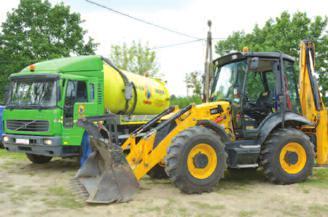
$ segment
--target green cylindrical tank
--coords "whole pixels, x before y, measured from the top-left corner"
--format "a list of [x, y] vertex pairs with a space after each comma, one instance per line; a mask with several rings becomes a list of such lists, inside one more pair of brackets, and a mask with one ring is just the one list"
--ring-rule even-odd
[[[142, 114], [146, 115], [157, 114], [161, 112], [169, 106], [169, 93], [166, 87], [165, 88], [165, 83], [159, 80], [120, 70], [104, 62], [103, 71], [104, 69], [104, 101], [105, 111], [122, 114], [136, 114], [134, 115]], [[125, 92], [127, 85], [127, 80], [129, 84], [132, 84], [132, 97], [128, 102], [126, 99]]]

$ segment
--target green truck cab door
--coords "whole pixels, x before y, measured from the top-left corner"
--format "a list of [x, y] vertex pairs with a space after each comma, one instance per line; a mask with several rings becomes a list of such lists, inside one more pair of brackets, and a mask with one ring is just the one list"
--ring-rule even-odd
[[64, 86], [65, 92], [64, 96], [63, 117], [63, 145], [80, 146], [84, 132], [82, 128], [78, 127], [77, 124], [78, 119], [89, 116], [97, 115], [97, 104], [95, 101], [95, 87], [97, 83], [96, 79], [88, 78], [88, 80], [67, 80]]

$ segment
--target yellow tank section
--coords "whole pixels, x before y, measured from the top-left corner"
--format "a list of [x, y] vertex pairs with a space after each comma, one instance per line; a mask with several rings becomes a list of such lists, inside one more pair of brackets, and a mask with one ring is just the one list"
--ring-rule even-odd
[[[129, 108], [132, 108], [136, 98], [137, 100], [136, 105], [134, 110], [132, 114], [138, 115], [142, 114], [146, 115], [157, 114], [161, 112], [169, 106], [169, 93], [166, 87], [165, 88], [165, 83], [157, 79], [150, 78], [138, 75], [130, 72], [122, 71], [125, 75], [128, 78], [129, 82], [133, 82], [136, 88], [137, 96], [133, 93], [133, 97], [129, 102]], [[109, 111], [113, 113], [122, 113], [122, 111], [125, 111], [126, 103], [124, 90], [125, 86], [123, 78], [117, 70], [108, 64], [104, 63], [104, 101], [105, 111]]]

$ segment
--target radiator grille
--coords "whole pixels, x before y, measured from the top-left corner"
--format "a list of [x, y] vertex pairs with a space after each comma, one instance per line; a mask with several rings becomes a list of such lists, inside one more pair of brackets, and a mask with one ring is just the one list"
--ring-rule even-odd
[[41, 132], [45, 132], [49, 130], [49, 122], [44, 120], [8, 120], [7, 119], [6, 124], [7, 129], [17, 131], [26, 131]]

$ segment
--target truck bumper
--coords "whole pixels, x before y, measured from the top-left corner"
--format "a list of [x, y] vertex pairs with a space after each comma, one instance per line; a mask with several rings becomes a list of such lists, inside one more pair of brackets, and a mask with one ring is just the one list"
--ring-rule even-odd
[[[51, 137], [40, 136], [20, 135], [6, 134], [1, 138], [7, 137], [6, 140], [8, 141], [3, 141], [4, 148], [12, 152], [20, 152], [39, 155], [56, 157], [60, 157], [79, 156], [80, 154], [80, 146], [63, 146], [62, 143], [61, 137], [57, 136]], [[19, 141], [28, 141], [28, 144], [23, 144]], [[51, 141], [51, 144], [45, 144], [45, 141]]]

